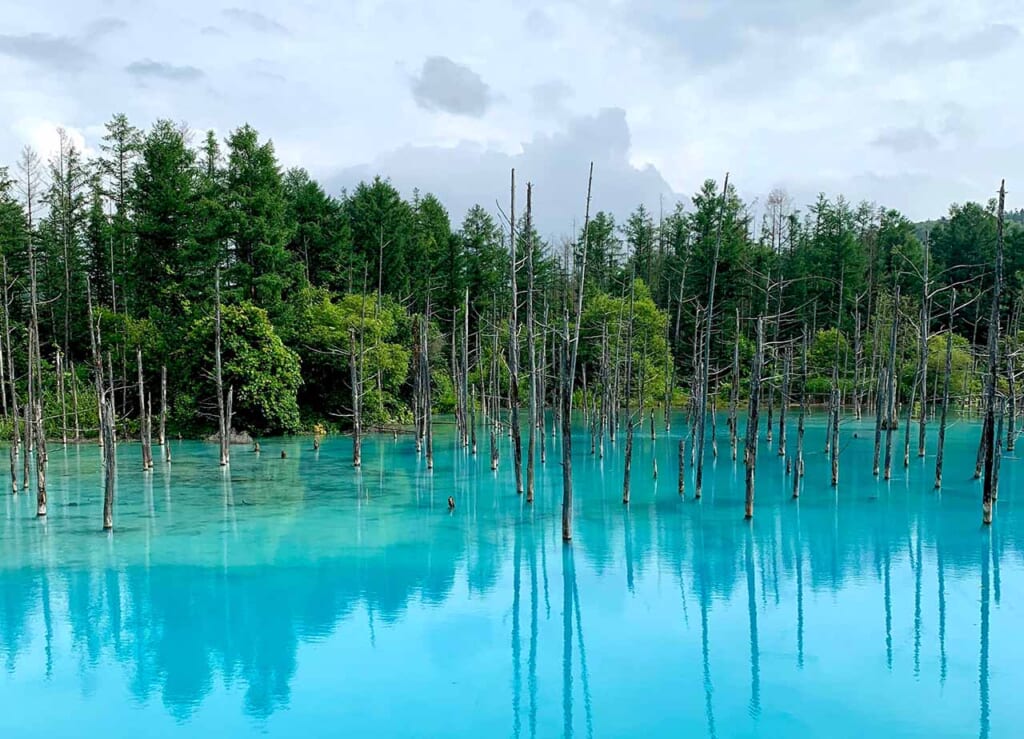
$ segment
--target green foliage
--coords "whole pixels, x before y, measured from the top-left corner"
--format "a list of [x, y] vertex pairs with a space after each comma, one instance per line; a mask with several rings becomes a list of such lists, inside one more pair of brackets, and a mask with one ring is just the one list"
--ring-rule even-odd
[[[298, 355], [284, 345], [271, 323], [265, 310], [246, 302], [234, 305], [225, 305], [222, 309], [222, 356], [225, 393], [230, 386], [234, 391], [235, 427], [261, 434], [296, 431], [299, 427], [297, 392], [302, 380]], [[177, 417], [184, 420], [190, 417], [211, 417], [216, 411], [216, 393], [212, 370], [214, 363], [214, 316], [207, 313], [194, 320], [182, 346], [183, 375], [194, 379], [178, 408]]]
[[367, 424], [379, 423], [395, 419], [401, 412], [401, 403], [398, 396], [409, 370], [411, 351], [395, 340], [409, 333], [410, 319], [404, 308], [387, 295], [378, 302], [376, 296], [351, 294], [335, 299], [325, 289], [305, 288], [299, 295], [298, 319], [288, 339], [300, 349], [306, 381], [302, 401], [334, 415], [351, 414], [350, 357], [355, 353], [363, 379], [365, 393], [362, 406]]
[[[633, 397], [638, 400], [642, 391], [645, 402], [663, 399], [665, 391], [666, 375], [664, 358], [668, 349], [666, 337], [668, 319], [665, 313], [657, 308], [645, 283], [638, 278], [634, 283], [632, 302], [628, 293], [619, 297], [597, 292], [585, 303], [581, 326], [580, 361], [586, 363], [588, 375], [592, 378], [599, 377], [602, 336], [607, 336], [609, 357], [612, 363], [618, 355], [624, 373], [627, 347], [632, 345]], [[633, 315], [631, 339], [629, 321], [631, 309]]]

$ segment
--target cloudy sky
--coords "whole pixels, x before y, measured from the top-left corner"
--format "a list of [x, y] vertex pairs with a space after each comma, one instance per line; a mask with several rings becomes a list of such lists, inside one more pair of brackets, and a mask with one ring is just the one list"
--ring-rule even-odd
[[162, 116], [223, 133], [246, 121], [273, 139], [283, 165], [303, 165], [335, 192], [379, 171], [404, 190], [434, 191], [448, 204], [456, 221], [473, 201], [489, 206], [506, 198], [508, 169], [534, 182], [538, 220], [549, 233], [569, 232], [582, 215], [588, 161], [595, 161], [594, 206], [623, 215], [640, 201], [656, 208], [693, 192], [703, 179], [729, 171], [744, 197], [763, 200], [770, 188], [784, 186], [800, 206], [820, 191], [892, 205], [916, 220], [942, 214], [950, 202], [990, 198], [1004, 175], [1015, 208], [1014, 177], [1024, 173], [1024, 108], [1019, 71], [1024, 68], [1024, 5], [1017, 0], [844, 0], [567, 0], [549, 3], [439, 0], [300, 0], [231, 5], [239, 0], [130, 1], [126, 0], [0, 1], [0, 162], [12, 163], [23, 144], [50, 151], [58, 124], [68, 128], [87, 149], [97, 149], [104, 122], [117, 111], [143, 126]]

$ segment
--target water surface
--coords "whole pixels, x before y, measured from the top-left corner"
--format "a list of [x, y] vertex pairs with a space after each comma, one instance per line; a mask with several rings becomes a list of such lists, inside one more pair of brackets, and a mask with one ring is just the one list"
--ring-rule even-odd
[[594, 458], [582, 428], [575, 442], [575, 539], [569, 548], [560, 539], [561, 473], [557, 440], [548, 439], [549, 460], [538, 468], [537, 501], [530, 507], [513, 490], [509, 439], [503, 438], [500, 470], [491, 473], [484, 442], [477, 458], [456, 446], [449, 427], [438, 427], [435, 468], [429, 473], [409, 437], [374, 436], [365, 440], [361, 472], [350, 467], [350, 439], [332, 436], [314, 453], [309, 439], [264, 440], [262, 456], [235, 447], [229, 471], [218, 468], [216, 444], [173, 442], [173, 463], [143, 474], [137, 445], [121, 444], [114, 536], [101, 534], [101, 464], [95, 446], [50, 448], [50, 516], [35, 520], [34, 494], [2, 495], [0, 530], [0, 736], [101, 736], [515, 736], [911, 737], [1020, 736], [1014, 710], [1024, 675], [1024, 543], [1016, 501], [1020, 460], [1006, 456], [995, 526], [981, 527], [980, 483], [972, 479], [978, 425], [959, 421], [947, 434], [945, 488], [934, 492], [934, 433], [927, 456], [903, 468], [900, 435], [892, 481], [877, 481], [871, 474], [872, 433], [867, 424], [843, 423], [840, 487], [830, 488], [823, 426], [817, 418], [808, 428], [806, 478], [797, 502], [775, 446], [760, 440], [755, 519], [743, 521], [743, 468], [731, 460], [724, 422], [718, 428], [719, 457], [708, 462], [703, 500], [694, 502], [692, 474], [683, 501], [676, 492], [677, 429], [637, 435], [631, 505], [621, 505], [623, 439]]

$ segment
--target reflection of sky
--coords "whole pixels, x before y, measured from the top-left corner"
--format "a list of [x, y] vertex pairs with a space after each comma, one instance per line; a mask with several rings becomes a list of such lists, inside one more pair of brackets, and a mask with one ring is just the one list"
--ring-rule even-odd
[[[123, 445], [114, 539], [101, 535], [96, 449], [53, 449], [50, 468], [51, 517], [34, 521], [33, 495], [5, 496], [0, 542], [0, 693], [1, 730], [73, 735], [89, 730], [238, 734], [315, 735], [332, 725], [363, 735], [674, 735], [682, 725], [720, 736], [790, 735], [830, 728], [831, 736], [972, 735], [988, 722], [992, 737], [1007, 732], [1024, 648], [1017, 636], [1024, 572], [1014, 510], [1015, 459], [1005, 460], [996, 526], [981, 530], [979, 485], [970, 479], [977, 430], [961, 423], [948, 434], [945, 490], [931, 491], [934, 459], [911, 459], [910, 478], [898, 464], [889, 486], [870, 475], [870, 440], [851, 440], [843, 452], [839, 495], [830, 488], [819, 426], [809, 427], [807, 477], [800, 502], [794, 504], [774, 449], [759, 454], [757, 507], [751, 528], [742, 522], [742, 473], [724, 456], [714, 464], [701, 504], [675, 494], [675, 440], [658, 435], [660, 482], [650, 481], [650, 439], [637, 436], [631, 506], [620, 505], [621, 469], [612, 450], [602, 464], [582, 453], [576, 467], [578, 503], [574, 546], [566, 553], [560, 541], [559, 467], [551, 463], [541, 471], [533, 510], [512, 493], [507, 438], [499, 478], [440, 438], [434, 475], [428, 479], [408, 440], [369, 439], [359, 476], [348, 465], [348, 441], [329, 438], [315, 456], [306, 440], [286, 441], [288, 460], [268, 441], [263, 458], [235, 449], [229, 483], [202, 445], [181, 444], [170, 472], [159, 466], [148, 483], [134, 467], [136, 447]], [[988, 671], [980, 666], [981, 593], [988, 593]], [[449, 516], [445, 498], [456, 494], [457, 512]]]

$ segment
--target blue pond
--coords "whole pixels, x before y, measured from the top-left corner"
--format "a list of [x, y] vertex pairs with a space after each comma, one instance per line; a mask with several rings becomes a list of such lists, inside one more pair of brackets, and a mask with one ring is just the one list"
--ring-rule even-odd
[[718, 460], [709, 460], [703, 499], [695, 501], [689, 471], [685, 501], [676, 494], [677, 431], [636, 437], [631, 505], [621, 504], [623, 438], [593, 458], [582, 427], [575, 441], [575, 537], [570, 547], [560, 541], [561, 474], [557, 441], [549, 438], [549, 460], [538, 468], [537, 502], [531, 507], [513, 489], [509, 439], [503, 437], [500, 471], [490, 472], [484, 437], [477, 458], [455, 445], [450, 425], [438, 427], [435, 470], [428, 472], [410, 437], [368, 437], [361, 472], [350, 467], [350, 439], [329, 436], [315, 453], [309, 439], [264, 440], [262, 456], [236, 446], [229, 471], [219, 469], [215, 444], [173, 442], [173, 463], [143, 474], [137, 445], [121, 444], [114, 535], [101, 534], [101, 467], [96, 447], [50, 447], [50, 516], [36, 520], [33, 494], [2, 495], [0, 530], [0, 736], [201, 736], [690, 737], [1020, 737], [1015, 711], [1024, 677], [1024, 528], [1019, 511], [1020, 460], [1006, 455], [994, 526], [981, 527], [981, 483], [972, 479], [979, 426], [959, 420], [947, 434], [945, 487], [934, 492], [934, 426], [927, 457], [902, 465], [902, 430], [897, 436], [893, 477], [888, 483], [872, 477], [870, 423], [843, 422], [839, 489], [830, 488], [821, 415], [808, 424], [805, 486], [796, 501], [777, 450], [760, 438], [755, 519], [743, 521], [743, 464], [731, 461], [725, 423], [718, 423]]

